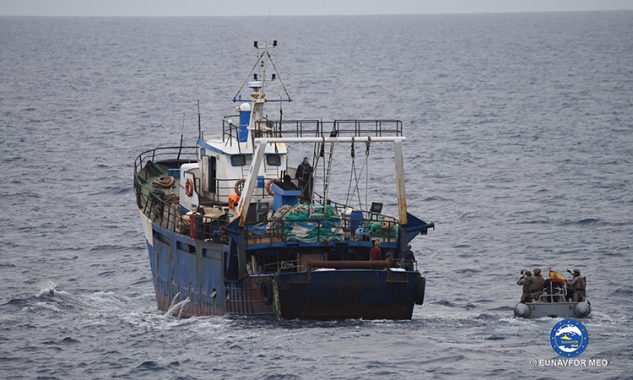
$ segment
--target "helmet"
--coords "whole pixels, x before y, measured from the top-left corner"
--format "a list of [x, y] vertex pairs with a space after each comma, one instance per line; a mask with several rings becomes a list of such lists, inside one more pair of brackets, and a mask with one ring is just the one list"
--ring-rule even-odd
[[526, 271], [524, 272], [525, 276], [529, 277], [533, 276], [532, 275], [530, 271]]
[[575, 275], [579, 275], [581, 274], [580, 270], [576, 268], [576, 269], [573, 270], [573, 274]]
[[534, 275], [538, 275], [541, 274], [541, 269], [539, 268], [534, 268], [533, 271]]

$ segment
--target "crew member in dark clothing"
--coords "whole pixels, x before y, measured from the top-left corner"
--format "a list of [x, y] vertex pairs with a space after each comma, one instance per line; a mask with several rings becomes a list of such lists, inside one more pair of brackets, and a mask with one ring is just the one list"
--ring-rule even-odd
[[408, 244], [406, 248], [400, 255], [400, 266], [406, 270], [411, 272], [414, 268], [414, 262], [416, 262], [416, 260], [414, 254], [411, 249], [412, 248], [411, 244]]
[[298, 190], [294, 183], [293, 184], [292, 179], [290, 175], [286, 174], [283, 177], [281, 187], [285, 190]]
[[313, 169], [309, 162], [308, 158], [304, 156], [303, 162], [298, 166], [295, 178], [298, 179], [300, 190], [303, 192], [301, 197], [303, 202], [311, 202], [311, 198], [313, 185]]

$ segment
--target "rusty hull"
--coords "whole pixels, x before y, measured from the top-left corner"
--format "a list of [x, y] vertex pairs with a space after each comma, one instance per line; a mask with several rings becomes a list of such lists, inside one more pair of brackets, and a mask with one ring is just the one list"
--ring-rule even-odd
[[372, 269], [342, 269], [337, 270], [327, 270], [299, 273], [283, 273], [275, 275], [274, 282], [275, 292], [274, 309], [279, 319], [332, 320], [351, 319], [389, 319], [394, 320], [411, 319], [414, 305], [415, 286], [420, 275], [417, 271], [406, 272]]

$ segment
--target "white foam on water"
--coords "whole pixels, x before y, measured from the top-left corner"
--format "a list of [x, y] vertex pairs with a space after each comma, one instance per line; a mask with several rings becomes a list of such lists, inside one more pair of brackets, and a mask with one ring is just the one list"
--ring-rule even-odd
[[172, 304], [165, 314], [166, 315], [171, 316], [175, 316], [177, 312], [177, 316], [180, 318], [182, 314], [183, 308], [190, 302], [190, 298], [188, 297], [185, 299], [175, 304], [174, 305], [172, 300]]
[[36, 302], [33, 306], [29, 306], [22, 309], [26, 311], [34, 312], [39, 309], [44, 309], [56, 312], [61, 312], [62, 310], [53, 304], [46, 302]]
[[180, 296], [180, 292], [179, 292], [177, 293], [176, 293], [172, 299], [171, 303], [170, 304], [170, 308], [169, 306], [168, 310], [172, 308], [176, 302], [177, 298]]
[[81, 297], [86, 303], [86, 304], [96, 308], [103, 309], [124, 309], [126, 304], [126, 300], [122, 297], [111, 291], [98, 291]]
[[49, 280], [46, 285], [42, 288], [40, 290], [36, 295], [39, 297], [46, 295], [50, 295], [52, 296], [55, 294], [56, 290], [57, 284], [52, 281]]

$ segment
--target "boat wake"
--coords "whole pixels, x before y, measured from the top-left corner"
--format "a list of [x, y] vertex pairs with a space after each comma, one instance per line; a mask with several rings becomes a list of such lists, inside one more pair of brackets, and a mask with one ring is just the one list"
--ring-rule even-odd
[[23, 313], [36, 313], [40, 314], [44, 311], [66, 314], [95, 314], [99, 315], [108, 314], [120, 314], [130, 310], [138, 301], [137, 299], [124, 297], [117, 294], [111, 291], [97, 291], [84, 294], [78, 293], [74, 293], [61, 289], [54, 281], [48, 281], [45, 286], [41, 288], [34, 294], [14, 297], [4, 304], [4, 305], [18, 309]]
[[184, 308], [189, 302], [190, 304], [190, 298], [188, 297], [181, 301], [177, 302], [175, 301], [180, 297], [180, 293], [177, 293], [173, 298], [171, 303], [170, 306], [165, 314], [165, 315], [172, 316], [177, 316], [179, 319], [181, 316]]

